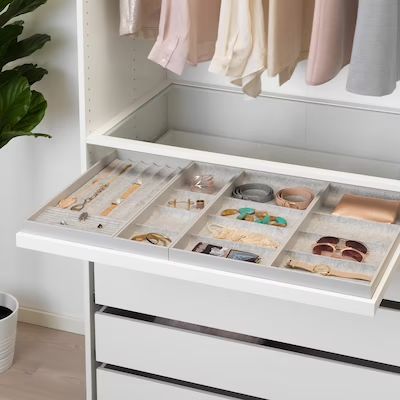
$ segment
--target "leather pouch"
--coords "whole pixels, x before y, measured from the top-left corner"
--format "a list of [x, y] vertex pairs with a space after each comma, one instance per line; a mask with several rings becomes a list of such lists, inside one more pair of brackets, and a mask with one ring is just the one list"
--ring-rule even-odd
[[345, 194], [333, 212], [333, 215], [373, 221], [383, 223], [393, 224], [397, 220], [399, 205], [399, 201], [360, 196], [355, 195]]

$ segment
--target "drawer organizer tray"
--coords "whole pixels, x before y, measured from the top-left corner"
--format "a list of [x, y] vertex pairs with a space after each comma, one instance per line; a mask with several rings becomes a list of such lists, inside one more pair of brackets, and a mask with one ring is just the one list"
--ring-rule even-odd
[[[127, 253], [139, 257], [147, 257], [164, 262], [166, 269], [168, 264], [192, 266], [214, 274], [227, 273], [231, 276], [281, 283], [282, 288], [313, 294], [334, 293], [341, 295], [340, 301], [358, 299], [373, 300], [363, 304], [376, 306], [399, 256], [399, 221], [392, 225], [336, 216], [331, 213], [343, 194], [348, 193], [400, 201], [400, 193], [394, 191], [365, 188], [353, 185], [274, 173], [243, 170], [238, 168], [207, 164], [119, 150], [106, 157], [29, 219], [20, 235], [39, 235], [60, 241], [52, 244], [73, 243], [110, 251]], [[233, 198], [232, 191], [236, 186], [252, 182], [268, 184], [275, 192], [283, 188], [306, 187], [314, 192], [315, 196], [306, 211], [282, 207], [273, 200], [263, 203]], [[323, 235], [362, 242], [369, 251], [362, 262], [312, 253], [313, 246]], [[238, 219], [236, 215], [222, 216], [222, 210], [247, 207], [284, 218], [287, 222], [286, 227], [261, 224]], [[229, 249], [253, 253], [259, 256], [259, 263], [241, 261], [194, 252], [193, 250], [200, 242]], [[339, 271], [358, 273], [370, 276], [370, 281], [325, 276], [298, 269], [287, 268], [290, 259], [314, 265], [323, 265]], [[217, 238], [211, 228], [216, 225], [247, 234], [262, 236], [269, 240], [269, 246]], [[193, 192], [191, 186], [193, 177], [198, 175], [212, 175], [214, 179], [213, 190], [206, 193]], [[134, 236], [157, 232], [170, 240], [162, 245], [154, 245], [145, 240], [141, 241], [131, 240]], [[85, 204], [84, 208], [78, 211], [60, 207], [62, 200], [81, 205], [100, 185], [107, 185], [103, 191]], [[53, 252], [98, 262], [80, 251], [67, 254], [58, 250]], [[194, 206], [199, 199], [205, 203], [202, 207]], [[79, 220], [83, 213], [87, 213], [86, 218]], [[135, 191], [128, 191], [136, 183]], [[31, 247], [21, 242], [22, 247]]]

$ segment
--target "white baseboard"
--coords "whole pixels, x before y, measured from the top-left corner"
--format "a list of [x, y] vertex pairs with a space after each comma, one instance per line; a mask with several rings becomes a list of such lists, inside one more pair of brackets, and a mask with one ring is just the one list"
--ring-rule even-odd
[[21, 322], [37, 325], [53, 329], [60, 330], [83, 335], [84, 333], [84, 324], [83, 320], [76, 318], [68, 316], [55, 314], [33, 309], [25, 308], [20, 308], [18, 312], [18, 320]]

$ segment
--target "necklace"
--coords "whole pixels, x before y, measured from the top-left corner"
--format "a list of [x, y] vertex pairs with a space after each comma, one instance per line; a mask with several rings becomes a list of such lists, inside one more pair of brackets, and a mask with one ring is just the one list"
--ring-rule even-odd
[[[90, 183], [88, 182], [82, 187], [76, 191], [73, 195], [63, 199], [59, 201], [58, 206], [59, 208], [66, 209], [71, 207], [77, 202], [79, 197], [84, 197], [93, 190], [92, 186], [101, 181], [109, 177], [113, 172], [117, 170], [124, 161], [119, 160], [115, 160], [107, 166], [96, 176], [94, 178]], [[115, 167], [111, 165], [116, 164]]]
[[108, 182], [100, 184], [100, 185], [94, 193], [93, 193], [88, 197], [83, 200], [83, 202], [75, 205], [70, 208], [73, 211], [81, 211], [86, 205], [92, 201], [104, 191], [119, 177], [132, 167], [132, 164], [128, 164], [117, 174], [112, 177]]
[[221, 225], [215, 224], [211, 224], [207, 226], [207, 227], [210, 232], [215, 239], [227, 240], [229, 241], [241, 243], [254, 245], [260, 247], [277, 249], [279, 247], [279, 243], [265, 235], [244, 230], [240, 230], [233, 228], [228, 228]]

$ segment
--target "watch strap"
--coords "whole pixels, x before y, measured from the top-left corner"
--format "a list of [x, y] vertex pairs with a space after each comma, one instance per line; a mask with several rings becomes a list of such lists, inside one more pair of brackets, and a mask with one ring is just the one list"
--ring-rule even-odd
[[370, 282], [372, 281], [372, 277], [368, 275], [364, 274], [343, 271], [337, 270], [331, 270], [329, 274], [331, 276], [333, 276], [348, 279], [352, 279]]
[[112, 204], [104, 210], [102, 211], [100, 215], [104, 217], [106, 217], [110, 215], [113, 211], [114, 209], [118, 207], [118, 204], [114, 203]]
[[100, 215], [105, 217], [110, 215], [114, 210], [116, 208], [119, 206], [121, 199], [122, 201], [126, 200], [138, 190], [140, 189], [141, 185], [140, 183], [134, 183], [122, 194], [121, 198], [114, 202], [108, 207], [103, 211], [102, 211]]
[[347, 279], [352, 279], [365, 281], [370, 282], [372, 281], [372, 277], [368, 275], [359, 273], [343, 271], [335, 269], [327, 265], [321, 264], [313, 264], [295, 260], [288, 260], [287, 267], [295, 269], [300, 269], [309, 272], [319, 274], [323, 276], [330, 276], [342, 278]]

